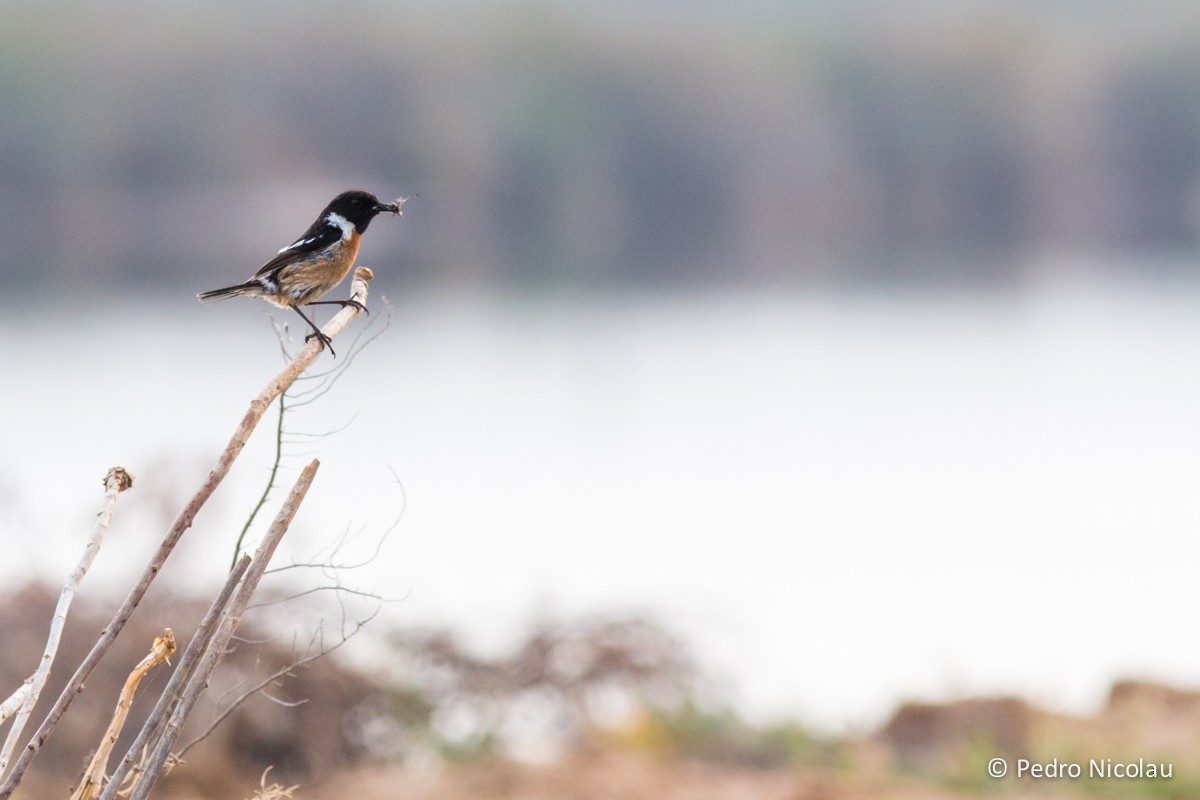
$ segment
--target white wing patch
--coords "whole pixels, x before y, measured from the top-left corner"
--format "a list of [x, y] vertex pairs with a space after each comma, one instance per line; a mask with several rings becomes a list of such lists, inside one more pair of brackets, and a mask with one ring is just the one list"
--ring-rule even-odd
[[344, 217], [334, 212], [330, 212], [325, 219], [326, 223], [341, 230], [343, 240], [349, 238], [355, 230], [354, 224]]
[[279, 250], [278, 255], [310, 244], [315, 241], [315, 238], [308, 238], [299, 240]]
[[[331, 211], [325, 218], [326, 224], [333, 228], [340, 230], [342, 240], [348, 239], [355, 230], [354, 224], [344, 217]], [[320, 237], [302, 238], [279, 250], [276, 255], [303, 248], [316, 242]]]

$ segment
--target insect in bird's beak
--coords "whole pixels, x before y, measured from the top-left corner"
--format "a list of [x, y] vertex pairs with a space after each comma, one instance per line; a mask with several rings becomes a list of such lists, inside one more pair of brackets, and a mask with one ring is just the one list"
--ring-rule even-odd
[[402, 207], [409, 198], [405, 197], [397, 199], [394, 203], [388, 204], [381, 203], [375, 206], [375, 210], [379, 212], [388, 212], [396, 216], [403, 216]]

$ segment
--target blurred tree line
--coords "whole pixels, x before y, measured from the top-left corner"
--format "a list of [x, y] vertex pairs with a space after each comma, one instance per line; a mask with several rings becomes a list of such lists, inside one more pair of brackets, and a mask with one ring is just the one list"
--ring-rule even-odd
[[302, 228], [333, 191], [355, 184], [384, 194], [417, 194], [400, 233], [373, 233], [401, 262], [388, 278], [406, 286], [476, 284], [531, 288], [644, 284], [1015, 280], [1029, 261], [1047, 253], [1192, 254], [1200, 227], [1200, 15], [1184, 2], [1125, 3], [1021, 2], [787, 4], [763, 0], [744, 4], [690, 3], [364, 3], [344, 15], [316, 3], [43, 4], [0, 2], [0, 276], [8, 289], [54, 289], [76, 295], [210, 284], [195, 274], [236, 277], [255, 268]]

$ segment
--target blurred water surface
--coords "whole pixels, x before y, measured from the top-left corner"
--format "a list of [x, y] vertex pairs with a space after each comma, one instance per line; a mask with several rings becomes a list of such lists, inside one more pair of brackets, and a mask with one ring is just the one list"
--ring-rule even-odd
[[[288, 415], [285, 482], [313, 455], [323, 464], [284, 558], [302, 558], [345, 531], [365, 530], [358, 547], [402, 517], [362, 584], [402, 600], [386, 612], [401, 623], [449, 623], [485, 646], [501, 646], [536, 614], [650, 610], [685, 632], [754, 714], [793, 713], [833, 727], [876, 721], [901, 697], [1015, 690], [1067, 709], [1095, 703], [1113, 677], [1131, 672], [1185, 681], [1200, 673], [1200, 649], [1178, 634], [1189, 626], [1200, 508], [1194, 489], [1200, 470], [1200, 285], [1094, 278], [1054, 281], [1011, 294], [861, 294], [736, 292], [561, 295], [412, 295], [398, 300], [388, 326], [379, 297], [372, 300], [375, 339], [327, 394]], [[62, 581], [91, 522], [105, 468], [122, 463], [142, 479], [123, 504], [91, 581], [111, 587], [140, 567], [154, 538], [205, 474], [251, 398], [280, 363], [266, 314], [247, 302], [204, 307], [174, 299], [90, 309], [65, 322], [17, 312], [1, 321], [10, 378], [0, 408], [9, 423], [0, 457], [0, 525], [8, 531], [0, 579]], [[218, 582], [238, 527], [261, 487], [271, 455], [272, 411], [168, 570], [165, 580], [208, 591]]]

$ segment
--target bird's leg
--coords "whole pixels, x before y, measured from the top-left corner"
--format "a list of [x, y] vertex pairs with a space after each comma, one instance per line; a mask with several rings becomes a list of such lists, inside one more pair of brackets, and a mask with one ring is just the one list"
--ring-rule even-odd
[[347, 300], [315, 301], [305, 305], [337, 305], [343, 307], [352, 306], [369, 315], [369, 311], [363, 304], [356, 300], [349, 299]]
[[304, 315], [299, 306], [293, 305], [291, 308], [298, 313], [312, 329], [313, 333], [306, 336], [305, 341], [307, 342], [314, 338], [316, 338], [324, 344], [329, 350], [332, 356], [336, 358], [336, 354], [332, 345], [331, 338], [322, 333], [319, 329], [308, 316]]

